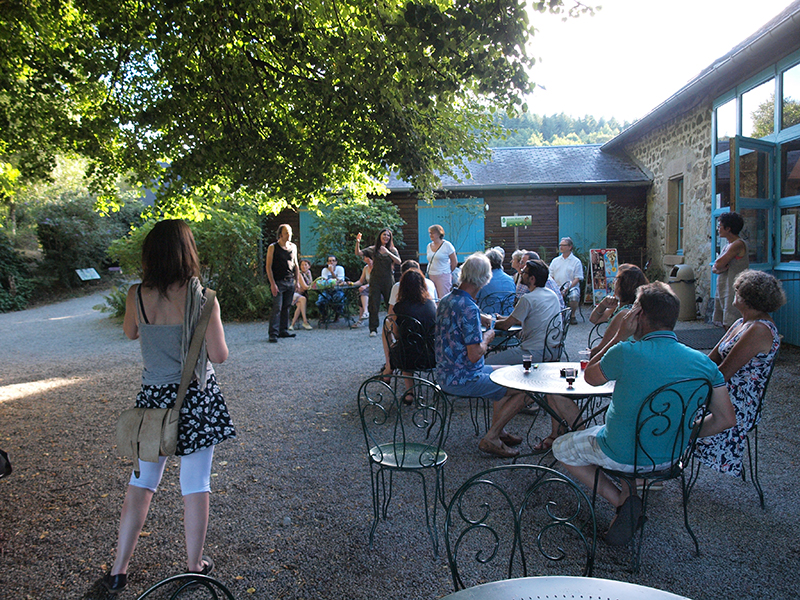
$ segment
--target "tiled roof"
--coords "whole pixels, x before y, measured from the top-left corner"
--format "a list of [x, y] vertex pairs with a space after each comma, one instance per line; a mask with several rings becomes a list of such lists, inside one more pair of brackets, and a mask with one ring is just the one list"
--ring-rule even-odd
[[[442, 188], [448, 190], [565, 187], [634, 184], [646, 185], [650, 183], [648, 176], [632, 162], [622, 157], [601, 150], [601, 145], [501, 148], [491, 149], [492, 160], [486, 163], [468, 162], [471, 178], [457, 181], [449, 177], [442, 177]], [[392, 173], [388, 185], [390, 190], [410, 190], [412, 185], [396, 178], [396, 173]]]

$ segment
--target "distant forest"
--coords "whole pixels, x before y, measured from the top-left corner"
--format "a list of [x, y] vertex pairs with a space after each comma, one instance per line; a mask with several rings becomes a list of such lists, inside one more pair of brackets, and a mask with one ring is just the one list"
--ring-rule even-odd
[[580, 118], [573, 118], [563, 113], [546, 116], [527, 114], [514, 118], [498, 116], [499, 125], [508, 133], [489, 142], [490, 147], [548, 146], [556, 145], [571, 145], [603, 143], [611, 139], [632, 124], [628, 122], [620, 123], [614, 118], [607, 120], [603, 118], [597, 119], [590, 115]]

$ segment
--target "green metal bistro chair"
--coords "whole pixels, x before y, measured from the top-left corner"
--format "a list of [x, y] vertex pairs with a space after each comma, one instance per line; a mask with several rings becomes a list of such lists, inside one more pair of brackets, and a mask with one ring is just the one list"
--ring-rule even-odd
[[[641, 516], [638, 523], [632, 523], [632, 569], [636, 572], [639, 568], [649, 491], [654, 483], [677, 478], [681, 479], [683, 502], [684, 526], [695, 544], [695, 551], [699, 556], [699, 543], [688, 522], [688, 504], [691, 487], [691, 478], [687, 481], [685, 470], [690, 465], [699, 430], [697, 424], [707, 414], [713, 388], [710, 381], [700, 378], [680, 380], [660, 387], [647, 396], [640, 408], [633, 440], [634, 462], [632, 472], [601, 469], [607, 474], [618, 479], [628, 487], [632, 495], [636, 493], [635, 479], [643, 479]], [[666, 445], [671, 449], [671, 461], [657, 464], [653, 455]], [[601, 468], [596, 471], [592, 500], [594, 504]], [[635, 534], [638, 527], [638, 542]]]
[[[480, 312], [487, 314], [498, 314], [502, 316], [509, 316], [513, 311], [516, 300], [516, 294], [512, 292], [494, 292], [482, 298], [479, 303]], [[496, 330], [495, 337], [487, 350], [487, 355], [515, 347], [520, 345], [520, 341], [516, 334], [501, 330]]]
[[430, 381], [434, 381], [433, 372], [436, 366], [435, 351], [434, 328], [426, 329], [421, 322], [410, 316], [393, 314], [387, 316], [384, 320], [383, 332], [389, 351], [390, 366], [392, 370], [404, 373], [416, 374]]
[[591, 576], [595, 554], [596, 524], [592, 503], [582, 488], [566, 475], [544, 466], [524, 464], [498, 466], [470, 477], [456, 492], [449, 505], [444, 527], [447, 555], [456, 591], [481, 583], [518, 577], [546, 575]]
[[542, 358], [542, 362], [558, 362], [564, 360], [569, 361], [569, 357], [565, 348], [565, 344], [570, 324], [572, 311], [571, 308], [565, 308], [553, 317], [546, 328], [545, 341]]
[[513, 311], [516, 300], [516, 296], [515, 292], [493, 292], [481, 298], [479, 303], [479, 307], [482, 313], [489, 314], [498, 314], [502, 316], [509, 316]]
[[235, 600], [233, 595], [226, 586], [216, 579], [198, 574], [186, 573], [167, 578], [156, 584], [139, 596], [137, 600], [148, 600], [167, 599], [171, 600], [186, 599]]
[[[381, 376], [369, 378], [360, 386], [357, 402], [366, 444], [372, 484], [373, 520], [369, 538], [371, 548], [380, 517], [386, 518], [392, 495], [392, 486], [395, 473], [404, 472], [416, 474], [421, 478], [426, 525], [433, 544], [434, 555], [438, 557], [438, 535], [436, 526], [437, 500], [444, 506], [444, 466], [449, 458], [443, 449], [448, 417], [448, 404], [438, 386], [421, 378], [397, 375]], [[432, 514], [427, 489], [426, 474], [433, 470], [435, 481]]]

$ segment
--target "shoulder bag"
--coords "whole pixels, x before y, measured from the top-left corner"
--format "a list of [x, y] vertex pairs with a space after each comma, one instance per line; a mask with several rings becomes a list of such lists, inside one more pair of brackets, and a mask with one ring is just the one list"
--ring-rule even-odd
[[139, 478], [139, 460], [150, 462], [158, 462], [160, 456], [174, 455], [176, 451], [181, 407], [197, 363], [214, 303], [215, 294], [214, 290], [206, 289], [205, 294], [206, 301], [194, 331], [185, 361], [181, 379], [174, 406], [170, 408], [133, 408], [123, 411], [117, 424], [117, 445], [120, 455], [133, 458], [135, 476]]

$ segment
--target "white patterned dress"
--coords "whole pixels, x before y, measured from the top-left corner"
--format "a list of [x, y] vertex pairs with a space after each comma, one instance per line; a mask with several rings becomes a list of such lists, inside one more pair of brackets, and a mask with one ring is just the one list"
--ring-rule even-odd
[[[771, 368], [780, 345], [780, 338], [775, 324], [767, 320], [753, 321], [760, 322], [769, 328], [772, 333], [773, 341], [769, 352], [757, 354], [733, 375], [727, 385], [728, 390], [736, 415], [737, 425], [716, 435], [699, 439], [695, 451], [696, 456], [709, 467], [723, 473], [740, 476], [742, 471], [742, 459], [745, 448], [747, 433], [755, 421], [758, 402], [764, 391]], [[751, 325], [740, 331], [729, 340], [722, 342], [719, 347], [720, 356], [724, 360], [744, 333], [748, 330]], [[737, 327], [743, 319], [739, 319], [731, 327]]]

